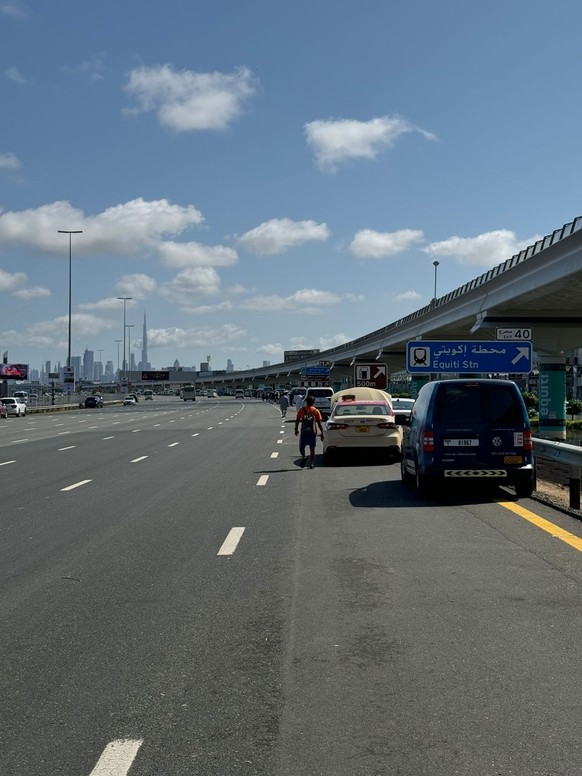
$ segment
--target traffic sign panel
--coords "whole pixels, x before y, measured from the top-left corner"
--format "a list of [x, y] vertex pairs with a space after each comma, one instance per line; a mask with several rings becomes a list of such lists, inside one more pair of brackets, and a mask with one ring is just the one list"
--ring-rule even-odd
[[428, 341], [415, 340], [407, 342], [407, 372], [412, 373], [527, 373], [531, 372], [532, 344], [527, 341]]
[[367, 387], [376, 388], [381, 390], [385, 390], [387, 386], [387, 365], [376, 362], [369, 363], [359, 363], [354, 366], [354, 376], [355, 386], [360, 387]]

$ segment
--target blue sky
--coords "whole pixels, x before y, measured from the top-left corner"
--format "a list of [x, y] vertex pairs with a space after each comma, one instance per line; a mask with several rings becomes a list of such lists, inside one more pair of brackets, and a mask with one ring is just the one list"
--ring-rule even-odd
[[210, 355], [212, 368], [223, 370], [229, 357], [238, 369], [283, 361], [283, 350], [333, 347], [387, 324], [428, 303], [434, 292], [434, 260], [438, 260], [437, 295], [450, 291], [582, 213], [580, 202], [582, 104], [580, 100], [582, 5], [577, 0], [549, 3], [538, 0], [426, 1], [256, 0], [137, 0], [86, 2], [0, 0], [0, 351], [9, 351], [9, 360], [39, 368], [46, 360], [66, 362], [68, 323], [68, 237], [57, 230], [84, 230], [72, 242], [72, 355], [80, 355], [87, 348], [118, 364], [116, 339], [123, 337], [123, 296], [129, 296], [126, 322], [132, 324], [132, 347], [139, 362], [143, 314], [147, 310], [149, 362], [157, 369], [175, 362], [196, 367]]

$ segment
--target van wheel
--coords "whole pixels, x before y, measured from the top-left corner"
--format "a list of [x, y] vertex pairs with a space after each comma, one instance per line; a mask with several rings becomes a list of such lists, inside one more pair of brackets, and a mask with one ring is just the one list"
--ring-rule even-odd
[[534, 486], [533, 479], [517, 482], [515, 485], [515, 490], [517, 498], [530, 498], [534, 490]]
[[401, 478], [402, 482], [407, 486], [411, 486], [413, 478], [405, 468], [405, 458], [403, 454], [400, 461]]
[[427, 477], [421, 473], [420, 468], [417, 461], [415, 461], [415, 490], [418, 497], [423, 498], [427, 496], [429, 489], [428, 484]]

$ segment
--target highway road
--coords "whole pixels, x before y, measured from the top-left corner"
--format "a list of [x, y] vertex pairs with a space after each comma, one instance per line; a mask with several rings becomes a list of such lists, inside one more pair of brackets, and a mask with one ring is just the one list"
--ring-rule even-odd
[[282, 421], [278, 407], [258, 400], [206, 399], [187, 404], [174, 397], [158, 397], [152, 402], [0, 420], [0, 773], [5, 776], [547, 776], [582, 774], [580, 648], [582, 637], [582, 523], [535, 500], [515, 500], [507, 490], [489, 494], [472, 491], [421, 502], [400, 483], [399, 465], [364, 459], [300, 469], [291, 413]]

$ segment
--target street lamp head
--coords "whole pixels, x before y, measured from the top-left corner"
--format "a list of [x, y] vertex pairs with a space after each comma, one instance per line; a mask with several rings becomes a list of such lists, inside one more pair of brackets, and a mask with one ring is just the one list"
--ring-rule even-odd
[[60, 233], [73, 234], [78, 234], [83, 233], [83, 230], [57, 230], [59, 234]]
[[436, 261], [433, 261], [433, 265], [435, 268], [439, 266], [440, 262], [438, 260], [434, 260]]

